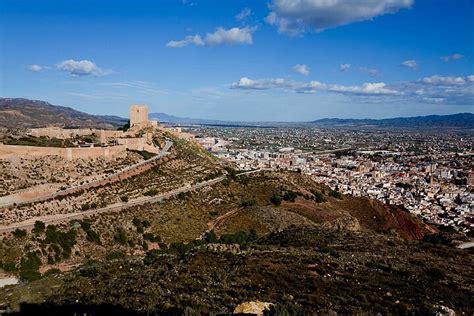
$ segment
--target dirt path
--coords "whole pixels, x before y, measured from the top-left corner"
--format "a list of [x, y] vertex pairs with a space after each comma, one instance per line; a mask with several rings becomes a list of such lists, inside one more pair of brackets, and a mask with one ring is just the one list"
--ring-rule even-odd
[[234, 216], [240, 211], [242, 210], [242, 208], [238, 208], [230, 211], [218, 217], [212, 221], [207, 223], [208, 228], [207, 232], [209, 232], [213, 230], [225, 222], [225, 221]]

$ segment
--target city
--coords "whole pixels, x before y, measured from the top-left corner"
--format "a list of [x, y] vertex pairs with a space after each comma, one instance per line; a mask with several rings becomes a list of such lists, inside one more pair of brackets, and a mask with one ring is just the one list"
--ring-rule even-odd
[[409, 212], [421, 217], [430, 223], [451, 227], [458, 231], [473, 236], [474, 230], [474, 174], [473, 170], [474, 142], [472, 133], [457, 133], [450, 131], [444, 133], [395, 131], [323, 129], [315, 128], [191, 128], [200, 137], [196, 139], [217, 157], [236, 164], [242, 170], [265, 168], [276, 170], [297, 170], [312, 176], [315, 181], [323, 183], [342, 193], [377, 199], [385, 203], [404, 206]]

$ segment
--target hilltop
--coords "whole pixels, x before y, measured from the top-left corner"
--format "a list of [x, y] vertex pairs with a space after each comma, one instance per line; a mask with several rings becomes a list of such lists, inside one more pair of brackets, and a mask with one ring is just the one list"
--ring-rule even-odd
[[53, 105], [44, 101], [24, 99], [22, 98], [0, 98], [0, 127], [9, 128], [29, 128], [51, 126], [51, 125], [63, 127], [88, 127], [95, 128], [114, 129], [126, 123], [126, 120], [117, 117], [109, 116], [96, 116], [81, 112], [68, 107]]

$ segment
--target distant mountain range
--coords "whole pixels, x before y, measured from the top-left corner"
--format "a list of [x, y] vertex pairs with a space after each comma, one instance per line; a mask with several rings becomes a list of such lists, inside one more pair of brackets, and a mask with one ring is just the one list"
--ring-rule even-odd
[[411, 117], [403, 117], [384, 119], [346, 119], [328, 118], [305, 122], [252, 122], [230, 121], [202, 119], [185, 118], [169, 115], [165, 113], [151, 113], [150, 118], [162, 122], [185, 125], [189, 124], [204, 125], [243, 126], [260, 126], [264, 127], [273, 126], [310, 126], [333, 127], [346, 127], [387, 128], [391, 127], [408, 128], [431, 128], [442, 127], [463, 128], [474, 129], [474, 114], [470, 113], [463, 113], [448, 115], [435, 115]]
[[24, 99], [25, 98], [0, 98], [0, 127], [13, 128], [29, 128], [50, 126], [71, 127], [88, 127], [95, 128], [114, 129], [125, 124], [127, 120], [116, 116], [95, 116], [66, 107], [54, 105], [44, 101]]
[[[288, 127], [297, 126], [302, 127], [307, 126], [334, 127], [376, 128], [455, 128], [474, 129], [474, 113], [462, 113], [450, 115], [435, 115], [412, 117], [404, 117], [384, 119], [346, 119], [328, 118], [305, 122], [249, 122], [186, 118], [161, 113], [150, 113], [150, 119], [166, 123], [181, 125], [202, 125], [256, 127]], [[92, 115], [66, 107], [54, 105], [44, 101], [32, 100], [21, 98], [0, 98], [0, 127], [13, 128], [26, 128], [50, 126], [73, 127], [87, 127], [113, 129], [122, 126], [127, 122], [126, 118], [109, 115]]]

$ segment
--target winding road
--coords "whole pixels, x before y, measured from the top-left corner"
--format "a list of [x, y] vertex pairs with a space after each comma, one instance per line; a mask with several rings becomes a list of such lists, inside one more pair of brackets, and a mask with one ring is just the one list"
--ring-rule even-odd
[[[0, 234], [14, 231], [16, 229], [23, 229], [28, 230], [33, 228], [35, 221], [42, 221], [47, 225], [63, 223], [72, 220], [77, 220], [87, 216], [116, 211], [120, 211], [135, 206], [142, 205], [148, 203], [155, 203], [182, 193], [188, 192], [216, 184], [224, 180], [228, 176], [224, 175], [210, 180], [194, 184], [188, 184], [180, 188], [176, 189], [150, 197], [141, 197], [125, 202], [116, 203], [105, 207], [81, 212], [34, 217], [22, 222], [18, 222], [3, 226], [0, 226]], [[265, 171], [265, 169], [258, 169], [240, 173], [236, 175], [239, 176], [246, 175]], [[226, 214], [226, 218], [232, 214]]]

